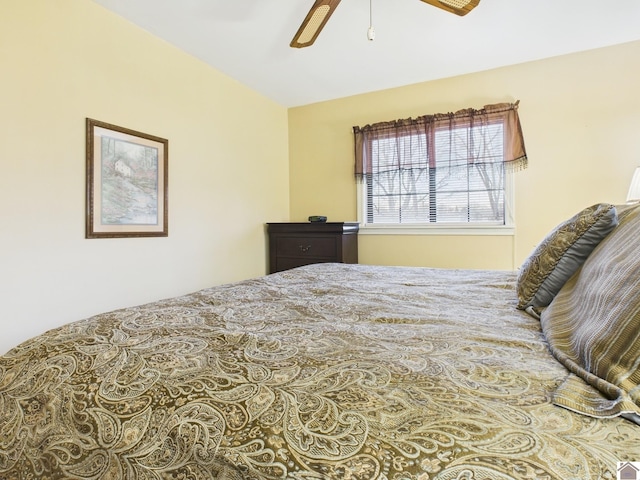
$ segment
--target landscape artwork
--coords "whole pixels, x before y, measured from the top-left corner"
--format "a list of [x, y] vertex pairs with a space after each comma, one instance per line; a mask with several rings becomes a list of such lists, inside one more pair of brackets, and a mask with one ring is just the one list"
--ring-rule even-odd
[[167, 153], [168, 141], [164, 139], [87, 118], [87, 238], [146, 236], [167, 236]]
[[156, 225], [158, 221], [158, 149], [147, 146], [120, 140], [112, 137], [103, 136], [101, 140], [101, 168], [102, 184], [101, 223], [107, 225]]

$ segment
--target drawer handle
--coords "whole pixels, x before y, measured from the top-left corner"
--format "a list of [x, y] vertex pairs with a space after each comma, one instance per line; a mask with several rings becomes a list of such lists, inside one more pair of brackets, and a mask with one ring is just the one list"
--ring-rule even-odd
[[311, 249], [311, 245], [303, 246], [304, 245], [299, 245], [299, 249], [302, 253], [306, 253]]

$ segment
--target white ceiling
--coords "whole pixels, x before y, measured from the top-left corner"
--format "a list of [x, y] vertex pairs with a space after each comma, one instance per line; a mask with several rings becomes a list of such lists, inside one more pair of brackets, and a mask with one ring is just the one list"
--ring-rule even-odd
[[481, 0], [480, 5], [463, 18], [416, 0], [372, 0], [372, 15], [376, 36], [373, 42], [367, 40], [370, 0], [343, 0], [313, 46], [301, 50], [288, 46], [314, 0], [93, 0], [287, 108], [379, 90], [632, 41], [640, 40], [640, 0]]

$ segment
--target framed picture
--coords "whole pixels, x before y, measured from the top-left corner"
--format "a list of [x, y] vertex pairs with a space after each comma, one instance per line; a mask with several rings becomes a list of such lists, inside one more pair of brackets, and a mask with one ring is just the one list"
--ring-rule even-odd
[[86, 238], [149, 237], [168, 237], [168, 140], [88, 118], [86, 122]]

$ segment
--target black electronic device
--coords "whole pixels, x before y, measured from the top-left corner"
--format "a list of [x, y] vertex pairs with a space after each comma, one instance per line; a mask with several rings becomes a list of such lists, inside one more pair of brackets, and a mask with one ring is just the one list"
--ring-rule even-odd
[[316, 223], [320, 223], [328, 221], [326, 216], [309, 216], [308, 219], [311, 222]]

